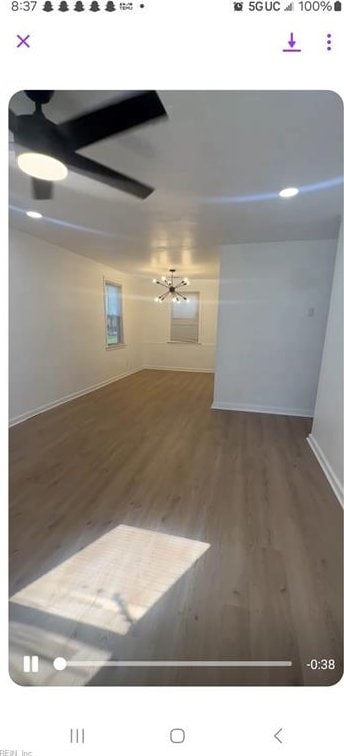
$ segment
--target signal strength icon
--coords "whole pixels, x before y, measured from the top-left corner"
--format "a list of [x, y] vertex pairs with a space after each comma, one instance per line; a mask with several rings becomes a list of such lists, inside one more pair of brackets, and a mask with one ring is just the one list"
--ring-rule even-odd
[[284, 11], [293, 11], [294, 9], [294, 3], [293, 2], [289, 3], [285, 8]]

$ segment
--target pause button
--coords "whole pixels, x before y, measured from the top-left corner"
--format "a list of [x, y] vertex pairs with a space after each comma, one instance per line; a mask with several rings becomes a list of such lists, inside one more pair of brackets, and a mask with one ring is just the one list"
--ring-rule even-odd
[[38, 656], [24, 656], [23, 659], [23, 669], [25, 673], [38, 673], [39, 669], [39, 660]]

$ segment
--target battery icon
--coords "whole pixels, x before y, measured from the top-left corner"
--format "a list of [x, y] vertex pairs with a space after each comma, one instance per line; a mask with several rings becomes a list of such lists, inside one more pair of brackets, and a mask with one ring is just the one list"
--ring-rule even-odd
[[334, 11], [341, 11], [342, 9], [342, 3], [338, 0], [336, 0], [334, 3]]

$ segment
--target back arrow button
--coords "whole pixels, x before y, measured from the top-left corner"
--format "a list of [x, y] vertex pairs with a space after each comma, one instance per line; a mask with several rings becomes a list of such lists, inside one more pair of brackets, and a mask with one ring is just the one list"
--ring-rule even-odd
[[274, 737], [281, 745], [283, 742], [280, 737], [279, 737], [282, 732], [282, 729], [284, 728], [280, 728], [274, 735]]

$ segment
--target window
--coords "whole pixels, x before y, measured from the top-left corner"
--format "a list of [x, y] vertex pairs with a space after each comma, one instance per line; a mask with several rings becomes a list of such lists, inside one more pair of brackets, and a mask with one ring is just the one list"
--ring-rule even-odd
[[198, 343], [199, 333], [199, 292], [187, 292], [188, 301], [181, 300], [175, 303], [171, 302], [171, 341], [187, 342]]
[[104, 283], [105, 308], [106, 328], [106, 345], [110, 347], [120, 344], [123, 344], [123, 330], [122, 307], [122, 287], [106, 280]]

